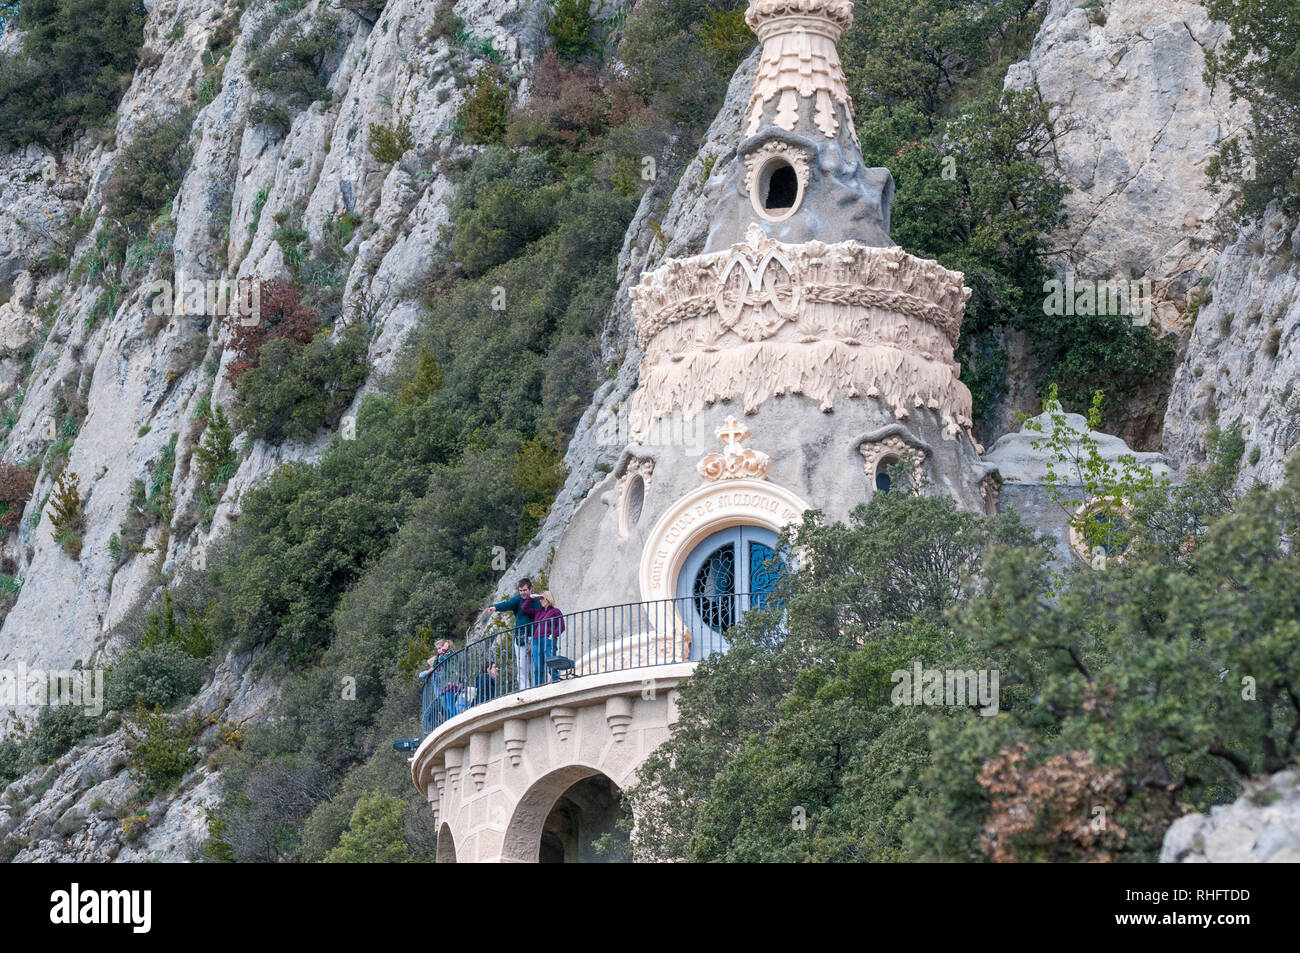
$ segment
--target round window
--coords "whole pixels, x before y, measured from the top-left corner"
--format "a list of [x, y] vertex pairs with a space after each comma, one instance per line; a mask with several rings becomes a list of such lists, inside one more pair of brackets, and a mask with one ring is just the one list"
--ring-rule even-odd
[[754, 178], [751, 193], [751, 200], [757, 212], [764, 218], [771, 221], [781, 221], [793, 214], [801, 204], [803, 185], [794, 166], [783, 158], [776, 156], [768, 159]]

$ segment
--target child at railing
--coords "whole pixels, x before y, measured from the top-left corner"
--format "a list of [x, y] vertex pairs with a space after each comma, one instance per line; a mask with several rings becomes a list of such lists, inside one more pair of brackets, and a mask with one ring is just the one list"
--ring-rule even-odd
[[[553, 594], [547, 589], [538, 598], [541, 607], [521, 606], [520, 611], [532, 621], [532, 644], [533, 686], [542, 685], [546, 680], [546, 662], [557, 654], [559, 638], [565, 628], [563, 614], [556, 605]], [[553, 671], [549, 674], [551, 682], [557, 679], [557, 673]]]

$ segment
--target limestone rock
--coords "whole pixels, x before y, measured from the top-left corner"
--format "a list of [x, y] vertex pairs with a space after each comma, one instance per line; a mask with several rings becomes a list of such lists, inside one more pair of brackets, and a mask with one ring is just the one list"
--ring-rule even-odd
[[1284, 475], [1286, 460], [1300, 443], [1300, 291], [1299, 228], [1272, 207], [1259, 225], [1246, 228], [1218, 257], [1201, 292], [1197, 317], [1175, 377], [1164, 425], [1164, 448], [1179, 466], [1201, 462], [1206, 456], [1206, 435], [1210, 427], [1238, 424], [1247, 444], [1236, 487], [1241, 491], [1258, 481], [1276, 485]]
[[1226, 88], [1209, 89], [1202, 76], [1206, 50], [1214, 49], [1225, 39], [1226, 27], [1209, 19], [1203, 7], [1192, 0], [1108, 0], [1086, 9], [1074, 0], [1052, 0], [1027, 60], [1009, 69], [1006, 88], [1035, 90], [1050, 109], [1057, 174], [1072, 188], [1064, 201], [1069, 223], [1053, 238], [1066, 253], [1059, 266], [1087, 279], [1146, 277], [1152, 281], [1157, 322], [1166, 327], [1177, 323], [1188, 294], [1205, 273], [1216, 253], [1214, 221], [1231, 197], [1208, 193], [1205, 166], [1221, 141], [1241, 131], [1243, 110], [1230, 104]]
[[1215, 806], [1209, 814], [1190, 814], [1174, 822], [1166, 831], [1160, 855], [1161, 863], [1300, 863], [1300, 771], [1292, 769], [1249, 782], [1243, 794], [1234, 804]]

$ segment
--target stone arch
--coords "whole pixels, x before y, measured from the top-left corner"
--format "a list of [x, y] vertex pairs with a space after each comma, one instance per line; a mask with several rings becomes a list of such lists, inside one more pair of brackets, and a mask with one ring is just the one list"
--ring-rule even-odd
[[751, 525], [779, 532], [787, 525], [800, 519], [810, 506], [792, 491], [766, 480], [736, 479], [703, 485], [675, 501], [657, 522], [649, 534], [643, 551], [640, 569], [640, 584], [642, 599], [648, 601], [672, 599], [676, 597], [677, 576], [687, 557], [700, 542], [717, 532], [737, 525]]
[[449, 823], [445, 822], [441, 825], [438, 836], [435, 859], [435, 863], [456, 863], [457, 859], [453, 833]]
[[575, 783], [606, 772], [585, 764], [571, 764], [553, 770], [534, 781], [517, 803], [506, 829], [503, 842], [501, 858], [502, 862], [538, 863], [544, 823], [559, 798]]

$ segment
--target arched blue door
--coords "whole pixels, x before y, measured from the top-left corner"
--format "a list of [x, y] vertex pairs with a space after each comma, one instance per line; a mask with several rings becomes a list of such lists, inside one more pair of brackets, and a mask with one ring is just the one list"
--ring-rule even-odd
[[716, 652], [725, 652], [728, 646], [725, 633], [752, 606], [761, 606], [775, 583], [779, 569], [767, 563], [775, 556], [777, 534], [768, 529], [750, 526], [740, 526], [721, 531], [702, 541], [688, 556], [678, 577], [677, 592], [679, 611], [692, 632], [691, 659], [698, 660]]

